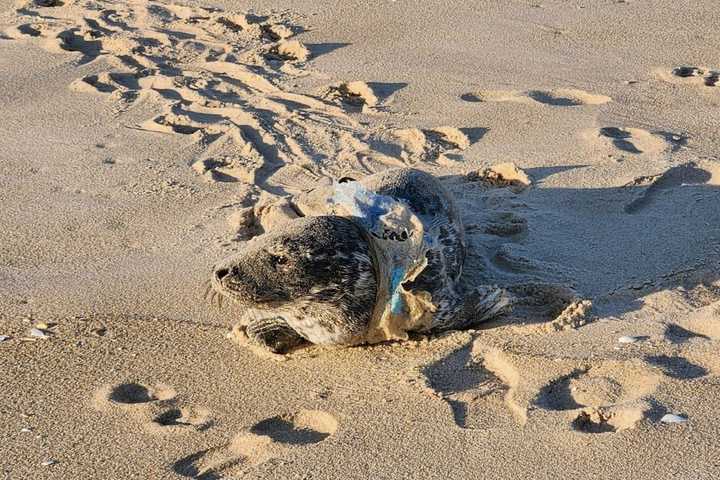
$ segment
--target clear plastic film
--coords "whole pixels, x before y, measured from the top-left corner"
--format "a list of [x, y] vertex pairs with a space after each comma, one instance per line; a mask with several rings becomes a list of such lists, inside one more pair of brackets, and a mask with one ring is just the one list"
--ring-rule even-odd
[[406, 339], [409, 331], [418, 331], [430, 329], [432, 316], [436, 309], [428, 291], [407, 291], [402, 284], [413, 280], [423, 271], [427, 264], [426, 253], [432, 241], [428, 236], [421, 219], [403, 202], [392, 197], [375, 193], [367, 189], [359, 182], [352, 181], [324, 186], [299, 195], [293, 199], [293, 206], [304, 215], [334, 215], [350, 218], [366, 231], [375, 268], [378, 291], [371, 322], [366, 335], [358, 339], [358, 343], [375, 343], [389, 340]]

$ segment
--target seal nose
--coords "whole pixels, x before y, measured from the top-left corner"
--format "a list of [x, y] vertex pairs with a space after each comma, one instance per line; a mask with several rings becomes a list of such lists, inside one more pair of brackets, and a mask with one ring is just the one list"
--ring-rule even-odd
[[229, 269], [225, 268], [220, 268], [215, 271], [215, 276], [218, 281], [220, 281], [224, 279], [229, 273]]

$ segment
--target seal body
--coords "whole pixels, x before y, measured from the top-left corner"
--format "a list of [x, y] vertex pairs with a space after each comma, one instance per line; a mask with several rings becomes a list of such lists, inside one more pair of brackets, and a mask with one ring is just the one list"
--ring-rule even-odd
[[455, 317], [462, 302], [458, 288], [458, 282], [462, 273], [466, 250], [463, 225], [452, 197], [435, 177], [429, 174], [415, 169], [396, 169], [367, 177], [360, 182], [369, 190], [398, 199], [406, 203], [422, 222], [427, 236], [434, 239], [426, 253], [427, 265], [416, 279], [403, 286], [410, 290], [421, 290], [430, 293], [435, 309], [430, 330], [439, 330], [454, 328]]
[[[305, 341], [317, 344], [358, 344], [368, 341], [368, 331], [378, 302], [381, 282], [378, 276], [381, 269], [373, 252], [374, 239], [361, 222], [337, 215], [329, 215], [312, 200], [316, 192], [309, 191], [284, 204], [282, 211], [291, 212], [287, 221], [277, 222], [273, 229], [250, 240], [238, 254], [219, 263], [214, 269], [212, 283], [214, 290], [244, 306], [243, 324], [250, 338], [276, 352], [282, 352]], [[465, 327], [499, 313], [506, 305], [497, 293], [463, 291], [459, 284], [466, 252], [463, 226], [451, 196], [433, 175], [414, 169], [396, 169], [369, 176], [359, 182], [365, 190], [400, 201], [421, 221], [425, 236], [430, 239], [425, 250], [426, 265], [418, 275], [401, 285], [406, 290], [428, 292], [434, 307], [431, 320], [417, 330], [438, 331]]]

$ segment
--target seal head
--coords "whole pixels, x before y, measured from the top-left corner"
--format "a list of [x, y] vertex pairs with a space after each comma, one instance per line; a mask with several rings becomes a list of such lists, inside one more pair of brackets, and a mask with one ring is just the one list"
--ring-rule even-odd
[[277, 229], [254, 238], [245, 244], [241, 251], [215, 267], [212, 280], [215, 290], [232, 299], [244, 309], [246, 318], [240, 321], [248, 325], [276, 317], [305, 339], [316, 344], [352, 344], [362, 338], [370, 322], [377, 293], [376, 276], [368, 240], [362, 229], [349, 219], [335, 216], [317, 216], [296, 219]]

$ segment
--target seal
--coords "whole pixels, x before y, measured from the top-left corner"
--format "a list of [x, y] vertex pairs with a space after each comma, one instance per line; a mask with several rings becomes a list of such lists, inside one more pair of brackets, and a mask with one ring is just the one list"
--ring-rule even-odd
[[[405, 168], [387, 171], [366, 177], [358, 182], [347, 178], [258, 209], [259, 223], [267, 231], [247, 242], [238, 254], [222, 261], [214, 268], [211, 284], [214, 291], [240, 305], [243, 312], [240, 322], [250, 340], [276, 353], [283, 353], [303, 343], [353, 345], [405, 338], [410, 331], [433, 332], [466, 328], [504, 313], [510, 303], [503, 290], [488, 286], [465, 289], [460, 283], [466, 251], [463, 225], [451, 196], [433, 175], [418, 170]], [[272, 224], [263, 221], [263, 216], [273, 219]]]

